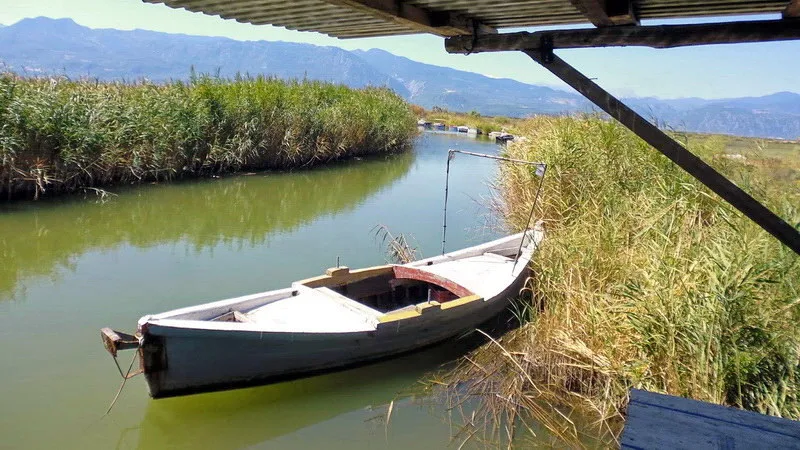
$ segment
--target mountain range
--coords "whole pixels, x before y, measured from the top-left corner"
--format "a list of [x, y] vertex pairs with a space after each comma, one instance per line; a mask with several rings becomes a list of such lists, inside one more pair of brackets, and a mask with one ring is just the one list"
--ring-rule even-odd
[[[380, 50], [355, 51], [306, 44], [265, 41], [239, 41], [227, 38], [182, 35], [140, 30], [89, 29], [67, 19], [39, 18], [22, 20], [12, 25], [0, 27], [0, 70], [9, 70], [24, 76], [59, 75], [96, 78], [102, 80], [131, 80], [145, 78], [158, 82], [175, 79], [187, 79], [192, 72], [232, 77], [238, 74], [263, 75], [285, 78], [322, 80], [357, 87], [372, 85], [389, 87], [411, 102], [429, 108], [436, 106], [455, 111], [522, 117], [534, 114], [563, 114], [593, 110], [591, 105], [580, 94], [421, 63]], [[765, 96], [712, 100], [697, 98], [667, 100], [654, 98], [628, 98], [624, 100], [636, 110], [659, 123], [680, 130], [790, 139], [800, 138], [800, 95], [789, 91]]]

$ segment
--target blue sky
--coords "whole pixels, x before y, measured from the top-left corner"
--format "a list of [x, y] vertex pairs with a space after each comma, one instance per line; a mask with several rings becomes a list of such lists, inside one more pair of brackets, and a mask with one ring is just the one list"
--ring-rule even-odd
[[[559, 55], [615, 94], [626, 96], [653, 96], [663, 98], [695, 97], [712, 98], [759, 96], [781, 91], [800, 92], [800, 42], [785, 42], [710, 46], [662, 50], [639, 48], [578, 49], [560, 51]], [[270, 26], [255, 26], [134, 0], [0, 0], [0, 23], [10, 25], [23, 18], [42, 16], [57, 18], [70, 17], [78, 23], [93, 28], [140, 29], [197, 35], [222, 36], [240, 40], [280, 40], [355, 49], [378, 48], [422, 62], [480, 73], [488, 76], [511, 78], [527, 83], [561, 87], [560, 81], [522, 54], [514, 52], [468, 55], [450, 55], [445, 52], [442, 38], [425, 35], [349, 40], [339, 40], [315, 33], [297, 32]], [[748, 18], [778, 18], [774, 15]]]

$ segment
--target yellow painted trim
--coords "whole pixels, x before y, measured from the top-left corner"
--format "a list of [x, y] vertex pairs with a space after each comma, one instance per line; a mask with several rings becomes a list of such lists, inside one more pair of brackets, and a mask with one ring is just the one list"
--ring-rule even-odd
[[350, 271], [349, 267], [345, 266], [341, 266], [343, 267], [338, 267], [328, 268], [326, 271], [326, 275], [331, 277], [335, 277], [348, 274]]
[[478, 295], [470, 295], [472, 296], [467, 296], [455, 299], [441, 304], [441, 309], [444, 310], [463, 305], [484, 299]]
[[413, 310], [408, 311], [399, 311], [387, 313], [383, 315], [378, 318], [379, 323], [384, 323], [397, 321], [421, 316], [420, 312]]
[[298, 283], [306, 286], [310, 288], [339, 286], [358, 281], [375, 276], [391, 273], [393, 270], [393, 265], [384, 265], [349, 271], [348, 273], [339, 273], [334, 276], [323, 275], [298, 281]]
[[434, 301], [427, 302], [416, 304], [416, 311], [422, 314], [435, 310], [439, 310], [441, 306], [440, 302]]
[[444, 303], [440, 303], [436, 301], [426, 302], [417, 304], [414, 310], [409, 310], [386, 313], [378, 318], [379, 323], [386, 323], [418, 317], [433, 311], [444, 310], [482, 300], [484, 299], [478, 295], [472, 295], [459, 298]]
[[407, 319], [417, 317], [432, 311], [439, 310], [441, 306], [441, 304], [435, 301], [425, 302], [415, 305], [415, 310], [406, 310], [386, 313], [378, 318], [379, 323], [384, 323]]
[[332, 278], [332, 277], [325, 275], [321, 275], [319, 276], [313, 277], [297, 281], [298, 284], [304, 285], [308, 287], [319, 287], [324, 284], [318, 282], [323, 282]]

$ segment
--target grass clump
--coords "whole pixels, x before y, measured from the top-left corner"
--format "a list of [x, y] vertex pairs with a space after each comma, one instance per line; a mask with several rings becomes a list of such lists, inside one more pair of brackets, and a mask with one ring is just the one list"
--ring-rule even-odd
[[[621, 430], [628, 390], [633, 387], [738, 407], [800, 420], [800, 258], [623, 127], [595, 117], [578, 118], [539, 118], [528, 121], [523, 131], [531, 140], [508, 146], [509, 157], [545, 161], [549, 167], [535, 215], [546, 221], [547, 236], [532, 264], [530, 288], [534, 296], [528, 324], [479, 350], [447, 377], [459, 392], [482, 397], [488, 419], [514, 425], [541, 422], [557, 437], [578, 443], [585, 434], [615, 438]], [[724, 143], [704, 140], [704, 145], [693, 149], [791, 223], [800, 226], [800, 191], [794, 188], [795, 177], [767, 178], [771, 168], [713, 156], [724, 152]], [[535, 177], [526, 167], [504, 166], [499, 182], [502, 210], [513, 228], [523, 228], [534, 195]]]
[[42, 195], [122, 183], [165, 180], [243, 170], [288, 169], [313, 165], [348, 157], [399, 152], [408, 148], [415, 134], [414, 117], [406, 103], [390, 90], [382, 88], [354, 89], [322, 82], [288, 81], [259, 77], [230, 80], [196, 77], [189, 82], [158, 84], [142, 81], [131, 83], [109, 83], [61, 78], [21, 78], [11, 74], [0, 74], [0, 194], [5, 198], [37, 198]]

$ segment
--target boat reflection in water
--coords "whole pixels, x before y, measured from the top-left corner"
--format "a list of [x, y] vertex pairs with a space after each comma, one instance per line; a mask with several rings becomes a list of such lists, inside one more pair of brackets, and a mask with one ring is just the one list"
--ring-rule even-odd
[[[458, 339], [397, 358], [355, 369], [268, 386], [156, 400], [150, 400], [140, 427], [138, 449], [163, 448], [242, 448], [260, 445], [264, 448], [309, 448], [318, 445], [325, 449], [380, 448], [414, 448], [414, 443], [425, 442], [426, 446], [446, 447], [452, 437], [450, 428], [443, 421], [447, 415], [440, 402], [428, 402], [419, 395], [421, 385], [409, 381], [424, 379], [426, 373], [447, 367], [446, 364], [486, 341], [482, 334], [472, 333]], [[480, 327], [498, 334], [506, 330], [513, 321], [507, 312]], [[392, 410], [389, 426], [385, 423], [390, 403]]]

